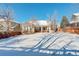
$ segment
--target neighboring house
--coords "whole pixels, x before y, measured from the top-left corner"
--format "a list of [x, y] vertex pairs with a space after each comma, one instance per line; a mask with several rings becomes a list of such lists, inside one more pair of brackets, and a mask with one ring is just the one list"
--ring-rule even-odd
[[8, 23], [5, 19], [1, 18], [0, 19], [0, 32], [9, 32], [7, 31], [12, 32], [12, 31], [15, 32], [21, 32], [21, 25], [18, 23], [12, 20], [8, 20]]
[[0, 32], [4, 32], [7, 31], [7, 25], [4, 19], [0, 19]]
[[79, 27], [79, 13], [75, 13], [74, 15], [73, 13], [72, 20], [70, 23], [70, 26], [73, 27]]
[[52, 27], [53, 27], [51, 23], [52, 22], [49, 22], [45, 20], [32, 20], [23, 24], [21, 25], [23, 25], [22, 28], [22, 32], [25, 33], [29, 33], [42, 32], [52, 32], [53, 31]]
[[70, 21], [70, 23], [66, 28], [66, 32], [78, 33], [79, 35], [79, 13], [76, 13], [72, 15], [72, 21]]

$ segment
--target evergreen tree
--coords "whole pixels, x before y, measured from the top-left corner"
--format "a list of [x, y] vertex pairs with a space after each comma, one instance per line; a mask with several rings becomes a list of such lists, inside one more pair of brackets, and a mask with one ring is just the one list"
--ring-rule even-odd
[[66, 16], [63, 16], [62, 19], [60, 26], [63, 30], [64, 31], [66, 26], [68, 26], [69, 22]]

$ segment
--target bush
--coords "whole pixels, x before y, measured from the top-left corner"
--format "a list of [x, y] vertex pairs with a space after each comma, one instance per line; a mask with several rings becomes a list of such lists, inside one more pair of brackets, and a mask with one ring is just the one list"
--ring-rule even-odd
[[0, 39], [5, 38], [6, 38], [17, 35], [21, 35], [21, 32], [0, 32]]

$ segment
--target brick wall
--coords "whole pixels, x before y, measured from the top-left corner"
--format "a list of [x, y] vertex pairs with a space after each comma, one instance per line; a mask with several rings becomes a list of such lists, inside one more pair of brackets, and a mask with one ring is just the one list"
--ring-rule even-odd
[[75, 33], [79, 34], [79, 27], [66, 27], [65, 31], [68, 32]]

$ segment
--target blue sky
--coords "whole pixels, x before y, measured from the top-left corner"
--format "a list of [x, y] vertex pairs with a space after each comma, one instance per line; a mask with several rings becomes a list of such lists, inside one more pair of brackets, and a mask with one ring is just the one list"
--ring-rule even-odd
[[70, 21], [71, 19], [71, 17], [73, 13], [78, 13], [79, 11], [79, 4], [73, 4], [69, 3], [71, 4], [65, 3], [11, 3], [13, 4], [10, 3], [8, 4], [0, 4], [0, 7], [5, 8], [9, 7], [9, 8], [13, 9], [14, 13], [13, 12], [14, 18], [15, 20], [21, 23], [28, 21], [33, 17], [34, 17], [38, 20], [47, 20], [48, 19], [47, 15], [52, 15], [53, 17], [53, 13], [54, 15], [56, 11], [56, 15], [57, 17], [56, 18], [59, 24], [61, 22], [62, 16], [67, 16]]

